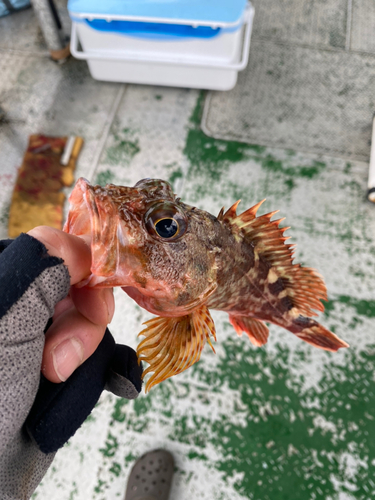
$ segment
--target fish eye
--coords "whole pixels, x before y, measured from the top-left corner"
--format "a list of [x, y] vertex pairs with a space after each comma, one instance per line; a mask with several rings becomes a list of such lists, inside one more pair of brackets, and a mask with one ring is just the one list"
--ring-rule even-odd
[[187, 231], [187, 220], [181, 209], [171, 202], [159, 202], [151, 207], [145, 214], [145, 224], [147, 229], [151, 236], [163, 241], [174, 241], [180, 238]]
[[178, 223], [175, 219], [171, 218], [165, 218], [160, 220], [154, 224], [154, 227], [158, 235], [163, 238], [170, 238], [176, 235], [179, 231], [179, 227]]

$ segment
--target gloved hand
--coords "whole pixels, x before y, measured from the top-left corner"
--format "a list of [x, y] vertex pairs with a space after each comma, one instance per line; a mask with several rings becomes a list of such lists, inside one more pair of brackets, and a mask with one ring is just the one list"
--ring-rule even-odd
[[[105, 321], [99, 320], [104, 295], [90, 291], [86, 301], [82, 290], [74, 300], [67, 298], [68, 292], [74, 298], [74, 292], [70, 285], [81, 280], [88, 272], [90, 260], [90, 249], [77, 237], [56, 232], [58, 243], [44, 246], [40, 241], [28, 235], [22, 235], [15, 240], [0, 240], [0, 499], [5, 500], [16, 500], [29, 497], [39, 483], [53, 459], [55, 451], [65, 443], [75, 432], [92, 410], [104, 387], [121, 396], [129, 398], [137, 397], [142, 385], [141, 377], [142, 369], [138, 364], [135, 352], [129, 347], [117, 345], [105, 325], [111, 318]], [[70, 375], [74, 368], [69, 357], [60, 358], [62, 371], [53, 354], [55, 347], [72, 338], [79, 344], [80, 355], [74, 361], [79, 367]], [[88, 304], [93, 306], [92, 318], [87, 310]], [[56, 384], [51, 381], [66, 380]]]
[[142, 368], [138, 363], [135, 351], [128, 346], [116, 344], [110, 332], [107, 328], [103, 339], [96, 350], [65, 382], [57, 383], [49, 382], [42, 373], [38, 391], [33, 405], [25, 423], [26, 430], [43, 453], [55, 452], [67, 442], [74, 434], [91, 412], [98, 400], [103, 390], [107, 389], [116, 395], [128, 399], [136, 399], [141, 391], [142, 383], [141, 377]]

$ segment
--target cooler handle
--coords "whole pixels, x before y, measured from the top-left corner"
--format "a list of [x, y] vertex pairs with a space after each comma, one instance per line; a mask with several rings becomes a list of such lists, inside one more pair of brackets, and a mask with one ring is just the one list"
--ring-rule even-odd
[[225, 69], [241, 71], [247, 66], [250, 48], [250, 41], [254, 11], [253, 7], [248, 3], [245, 10], [244, 17], [245, 32], [243, 40], [242, 53], [241, 60], [237, 63], [226, 64], [200, 60], [195, 61], [191, 60], [185, 60], [177, 57], [151, 58], [136, 54], [118, 54], [114, 52], [107, 52], [103, 50], [98, 50], [91, 52], [87, 52], [78, 49], [78, 40], [76, 24], [74, 21], [72, 24], [70, 47], [71, 53], [76, 59], [100, 59], [121, 60], [152, 63], [175, 64], [182, 64], [186, 66], [201, 66], [205, 67]]

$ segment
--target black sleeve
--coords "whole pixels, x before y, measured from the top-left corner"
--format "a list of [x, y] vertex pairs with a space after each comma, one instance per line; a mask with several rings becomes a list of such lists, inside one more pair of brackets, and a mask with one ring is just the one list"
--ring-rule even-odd
[[[45, 246], [40, 242], [34, 238], [26, 234], [22, 234], [15, 240], [0, 240], [0, 320], [10, 307], [18, 301], [28, 288], [40, 275], [45, 270], [63, 263], [63, 260], [56, 257], [49, 256]], [[69, 286], [69, 276], [66, 269], [65, 278], [68, 286], [64, 288], [66, 296]]]

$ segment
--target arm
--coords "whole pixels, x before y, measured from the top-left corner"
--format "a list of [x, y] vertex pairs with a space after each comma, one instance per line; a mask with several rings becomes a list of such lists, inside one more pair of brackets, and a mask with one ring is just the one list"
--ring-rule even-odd
[[30, 494], [40, 482], [41, 478], [53, 459], [54, 454], [44, 454], [34, 444], [22, 427], [31, 408], [38, 389], [44, 341], [44, 330], [49, 318], [53, 315], [55, 305], [68, 294], [70, 283], [69, 274], [61, 259], [49, 256], [43, 244], [28, 235], [21, 235], [17, 240], [0, 243], [0, 326], [0, 485], [1, 497], [5, 500], [25, 497]]

